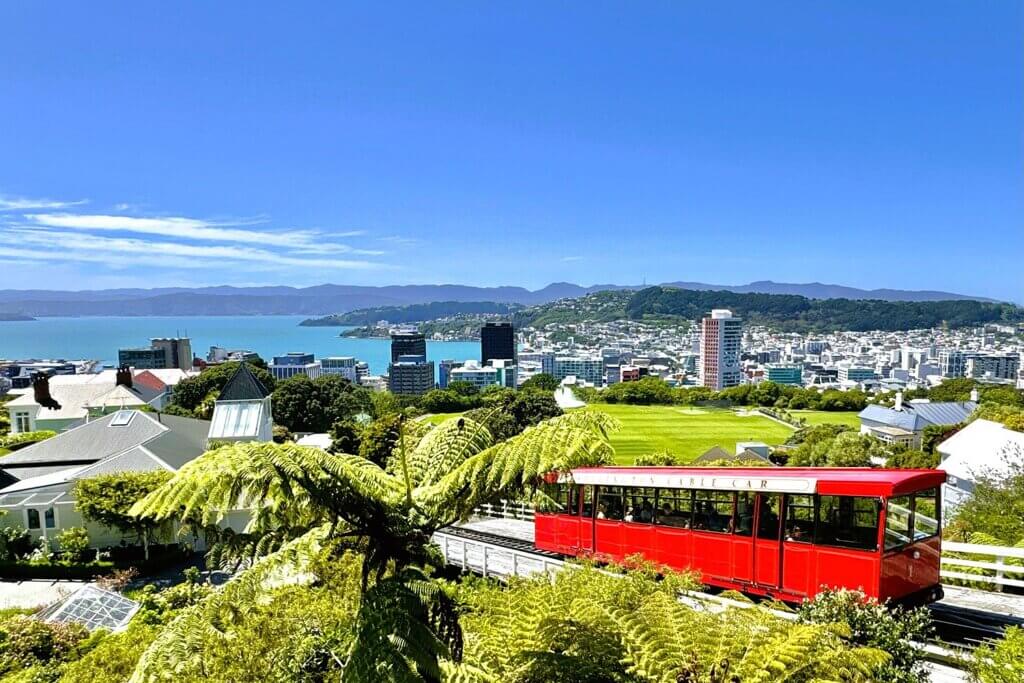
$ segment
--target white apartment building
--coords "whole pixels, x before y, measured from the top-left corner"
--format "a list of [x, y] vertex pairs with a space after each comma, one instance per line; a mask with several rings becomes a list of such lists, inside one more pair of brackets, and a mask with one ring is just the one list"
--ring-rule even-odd
[[354, 357], [328, 357], [320, 359], [323, 374], [333, 374], [341, 376], [356, 384], [358, 380], [357, 367], [357, 359]]

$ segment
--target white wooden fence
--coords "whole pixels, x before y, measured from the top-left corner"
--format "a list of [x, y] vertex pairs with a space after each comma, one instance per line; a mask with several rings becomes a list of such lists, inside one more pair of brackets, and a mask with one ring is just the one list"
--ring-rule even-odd
[[[996, 591], [1002, 591], [1004, 587], [1024, 588], [1024, 565], [1006, 563], [1010, 559], [1024, 561], [1024, 548], [1019, 548], [943, 541], [940, 576], [946, 579], [956, 579], [960, 581], [994, 585]], [[966, 568], [981, 570], [974, 572], [962, 571]], [[1008, 578], [1005, 574], [1013, 574], [1019, 578]], [[970, 558], [962, 558], [957, 555], [970, 555]]]
[[[991, 585], [999, 592], [1005, 587], [1024, 588], [1024, 549], [998, 546], [943, 541], [940, 574], [942, 578], [956, 580], [970, 584]], [[532, 522], [534, 518], [534, 507], [528, 503], [504, 500], [498, 503], [481, 505], [476, 511], [479, 516]], [[1021, 564], [1008, 564], [1007, 560], [1020, 560]], [[968, 554], [969, 558], [959, 557]], [[976, 571], [963, 571], [968, 568]]]

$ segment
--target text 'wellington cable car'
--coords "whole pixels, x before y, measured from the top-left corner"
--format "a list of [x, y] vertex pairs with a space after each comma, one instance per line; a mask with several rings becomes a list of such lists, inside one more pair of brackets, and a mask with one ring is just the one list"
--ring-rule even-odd
[[705, 584], [796, 602], [812, 597], [824, 588], [851, 588], [881, 600], [915, 604], [940, 599], [940, 490], [946, 476], [943, 471], [852, 468], [746, 468], [598, 467], [576, 469], [548, 485], [548, 494], [559, 503], [557, 510], [535, 514], [535, 547], [574, 556], [590, 556], [617, 561], [638, 553], [657, 565], [699, 572]]

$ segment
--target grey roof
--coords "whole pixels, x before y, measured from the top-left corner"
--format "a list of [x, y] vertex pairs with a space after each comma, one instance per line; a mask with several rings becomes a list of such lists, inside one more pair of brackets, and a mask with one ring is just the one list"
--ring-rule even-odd
[[218, 401], [261, 400], [270, 394], [267, 390], [251, 371], [245, 362], [239, 364], [235, 372], [229, 379], [218, 396]]
[[176, 470], [205, 451], [208, 422], [187, 418], [131, 411], [131, 419], [125, 426], [114, 426], [110, 424], [119, 414], [112, 414], [85, 424], [17, 452], [0, 460], [0, 471], [4, 474], [3, 485], [10, 485], [11, 478], [20, 481], [83, 465], [101, 464], [88, 468], [89, 474], [120, 471], [143, 471], [162, 468], [161, 464], [154, 457]]
[[876, 405], [868, 405], [858, 416], [862, 419], [910, 431], [919, 431], [930, 425], [953, 425], [964, 421], [977, 409], [978, 403], [971, 401], [966, 402], [916, 403], [905, 403], [901, 411]]
[[709, 462], [718, 460], [735, 458], [735, 456], [722, 448], [716, 445], [695, 459], [693, 463]]

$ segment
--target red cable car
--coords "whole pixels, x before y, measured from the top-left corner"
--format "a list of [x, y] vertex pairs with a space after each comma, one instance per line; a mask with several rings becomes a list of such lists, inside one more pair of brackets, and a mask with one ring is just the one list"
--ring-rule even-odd
[[947, 475], [943, 471], [852, 468], [744, 468], [598, 467], [577, 469], [546, 486], [559, 509], [535, 516], [535, 545], [539, 550], [618, 561], [637, 553], [658, 565], [699, 572], [705, 584], [797, 603], [827, 587], [857, 589], [872, 597], [907, 604], [920, 604], [940, 599], [940, 491]]

